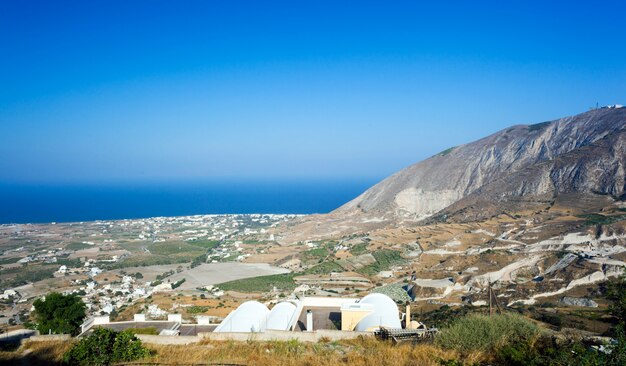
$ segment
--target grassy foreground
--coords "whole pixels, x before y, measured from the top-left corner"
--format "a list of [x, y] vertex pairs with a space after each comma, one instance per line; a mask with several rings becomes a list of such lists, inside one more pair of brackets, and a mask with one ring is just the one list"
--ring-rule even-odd
[[[550, 332], [524, 317], [516, 314], [504, 314], [499, 316], [470, 315], [459, 318], [443, 330], [431, 343], [401, 344], [379, 341], [373, 337], [360, 337], [356, 339], [337, 341], [323, 340], [317, 343], [304, 343], [296, 340], [267, 342], [253, 341], [244, 342], [230, 341], [205, 341], [191, 345], [162, 345], [123, 343], [134, 346], [134, 351], [112, 347], [113, 351], [125, 355], [137, 355], [126, 359], [136, 361], [113, 364], [156, 365], [351, 365], [359, 366], [374, 365], [442, 365], [446, 366], [467, 365], [564, 365], [626, 365], [626, 336], [621, 325], [617, 330], [616, 343], [610, 347], [611, 353], [600, 352], [578, 339], [554, 332]], [[0, 352], [0, 364], [20, 365], [46, 365], [63, 364], [63, 359], [77, 365], [92, 365], [94, 359], [88, 357], [104, 352], [103, 342], [91, 336], [80, 341], [58, 342], [27, 342], [17, 350]], [[119, 339], [125, 332], [117, 333]]]
[[[432, 345], [420, 345], [414, 346], [409, 344], [395, 345], [368, 337], [353, 340], [334, 342], [305, 343], [294, 341], [257, 342], [209, 341], [193, 345], [144, 345], [155, 354], [148, 358], [130, 363], [157, 365], [257, 365], [261, 366], [278, 365], [374, 365], [440, 365], [442, 361], [458, 359], [458, 354], [453, 351], [446, 351]], [[71, 342], [50, 341], [52, 342], [31, 342], [12, 352], [0, 352], [0, 365], [61, 365], [63, 354], [73, 346]], [[483, 359], [479, 353], [468, 360], [469, 364]]]

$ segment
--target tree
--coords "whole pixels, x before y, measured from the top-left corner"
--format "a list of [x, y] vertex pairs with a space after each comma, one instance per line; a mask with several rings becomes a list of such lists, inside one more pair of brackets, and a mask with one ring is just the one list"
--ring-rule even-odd
[[622, 275], [621, 277], [614, 281], [609, 282], [608, 287], [607, 298], [613, 302], [609, 308], [612, 315], [616, 317], [619, 323], [626, 327], [626, 275]]
[[43, 334], [53, 333], [58, 334], [70, 334], [75, 335], [79, 333], [80, 326], [86, 315], [86, 306], [79, 296], [72, 294], [68, 295], [64, 295], [54, 292], [49, 294], [43, 299], [37, 299], [34, 303], [35, 311], [35, 315], [37, 322], [37, 329]]

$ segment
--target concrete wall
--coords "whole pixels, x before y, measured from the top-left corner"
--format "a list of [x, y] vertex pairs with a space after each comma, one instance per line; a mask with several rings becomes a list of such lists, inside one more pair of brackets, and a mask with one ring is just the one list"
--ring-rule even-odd
[[371, 313], [371, 310], [367, 309], [363, 310], [355, 309], [357, 310], [347, 310], [341, 309], [341, 331], [353, 331], [357, 325], [363, 318]]
[[34, 342], [55, 341], [67, 341], [73, 338], [68, 334], [53, 334], [51, 335], [35, 335], [23, 341], [26, 342]]
[[144, 343], [148, 344], [169, 345], [184, 345], [196, 343], [200, 342], [203, 338], [196, 336], [168, 336], [150, 335], [138, 334], [135, 336]]
[[[203, 340], [213, 340], [222, 341], [226, 340], [241, 341], [288, 341], [294, 339], [303, 342], [317, 342], [322, 338], [333, 340], [352, 339], [362, 336], [374, 336], [369, 332], [353, 332], [330, 330], [317, 330], [319, 331], [307, 332], [275, 331], [268, 331], [261, 333], [200, 333], [199, 336], [164, 336], [140, 334], [136, 335], [142, 342], [147, 344], [168, 345], [186, 345], [200, 342]], [[55, 341], [67, 341], [72, 339], [70, 335], [64, 334], [59, 335], [43, 335], [33, 336], [23, 341], [32, 342]]]
[[98, 317], [94, 317], [93, 325], [98, 325], [109, 324], [110, 322], [110, 317], [108, 316], [96, 316]]
[[355, 332], [331, 330], [319, 330], [311, 332], [302, 332], [267, 330], [268, 331], [257, 333], [233, 333], [225, 332], [217, 333], [213, 332], [207, 333], [199, 333], [198, 336], [205, 339], [214, 340], [256, 341], [286, 341], [294, 339], [304, 342], [317, 342], [322, 338], [327, 338], [331, 340], [349, 339], [353, 339], [359, 336], [373, 336], [372, 332]]

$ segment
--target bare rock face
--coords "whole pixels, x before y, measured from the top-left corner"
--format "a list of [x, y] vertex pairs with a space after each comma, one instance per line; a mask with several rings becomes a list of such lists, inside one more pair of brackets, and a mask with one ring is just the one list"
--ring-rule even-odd
[[474, 206], [488, 203], [494, 207], [522, 200], [544, 199], [567, 193], [605, 194], [615, 196], [624, 196], [626, 163], [626, 108], [601, 108], [574, 116], [532, 125], [516, 125], [474, 142], [449, 149], [432, 157], [408, 167], [385, 179], [334, 212], [339, 215], [355, 215], [388, 219], [422, 220], [437, 213], [454, 214]]
[[588, 298], [581, 298], [565, 296], [560, 299], [559, 302], [567, 306], [589, 307], [596, 308], [598, 307], [598, 304], [594, 301]]

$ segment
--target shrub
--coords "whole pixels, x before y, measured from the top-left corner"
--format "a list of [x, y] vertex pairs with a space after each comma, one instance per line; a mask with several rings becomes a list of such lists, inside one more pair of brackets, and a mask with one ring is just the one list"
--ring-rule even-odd
[[195, 305], [197, 306], [192, 306], [187, 309], [187, 312], [190, 314], [194, 314], [203, 313], [209, 310], [209, 307], [205, 306], [199, 306]]
[[503, 314], [490, 317], [483, 315], [472, 315], [461, 318], [448, 327], [443, 329], [436, 339], [436, 343], [443, 348], [455, 350], [465, 354], [476, 351], [492, 353], [506, 346], [518, 343], [526, 343], [531, 342], [541, 334], [540, 330], [535, 324], [519, 315], [509, 314]]
[[141, 341], [137, 339], [131, 331], [127, 331], [117, 332], [113, 330], [105, 328], [95, 328], [93, 334], [87, 337], [82, 339], [63, 355], [63, 363], [70, 365], [109, 365], [113, 363], [131, 361], [146, 357], [150, 355], [150, 351], [146, 348], [142, 346]]
[[626, 324], [626, 275], [622, 275], [622, 276], [608, 284], [607, 299], [613, 301], [609, 308], [611, 314], [617, 318], [619, 323]]
[[186, 280], [187, 279], [183, 278], [182, 279], [172, 284], [172, 289], [175, 289], [181, 286]]
[[570, 365], [593, 366], [605, 365], [608, 366], [620, 366], [626, 364], [626, 352], [624, 352], [624, 342], [619, 340], [619, 336], [616, 344], [608, 347], [610, 352], [600, 352], [593, 348], [577, 340], [570, 339], [557, 341], [555, 337], [544, 336], [539, 337], [536, 342], [521, 342], [509, 344], [499, 349], [495, 355], [495, 364], [511, 366], [517, 365], [521, 366], [530, 365]]

